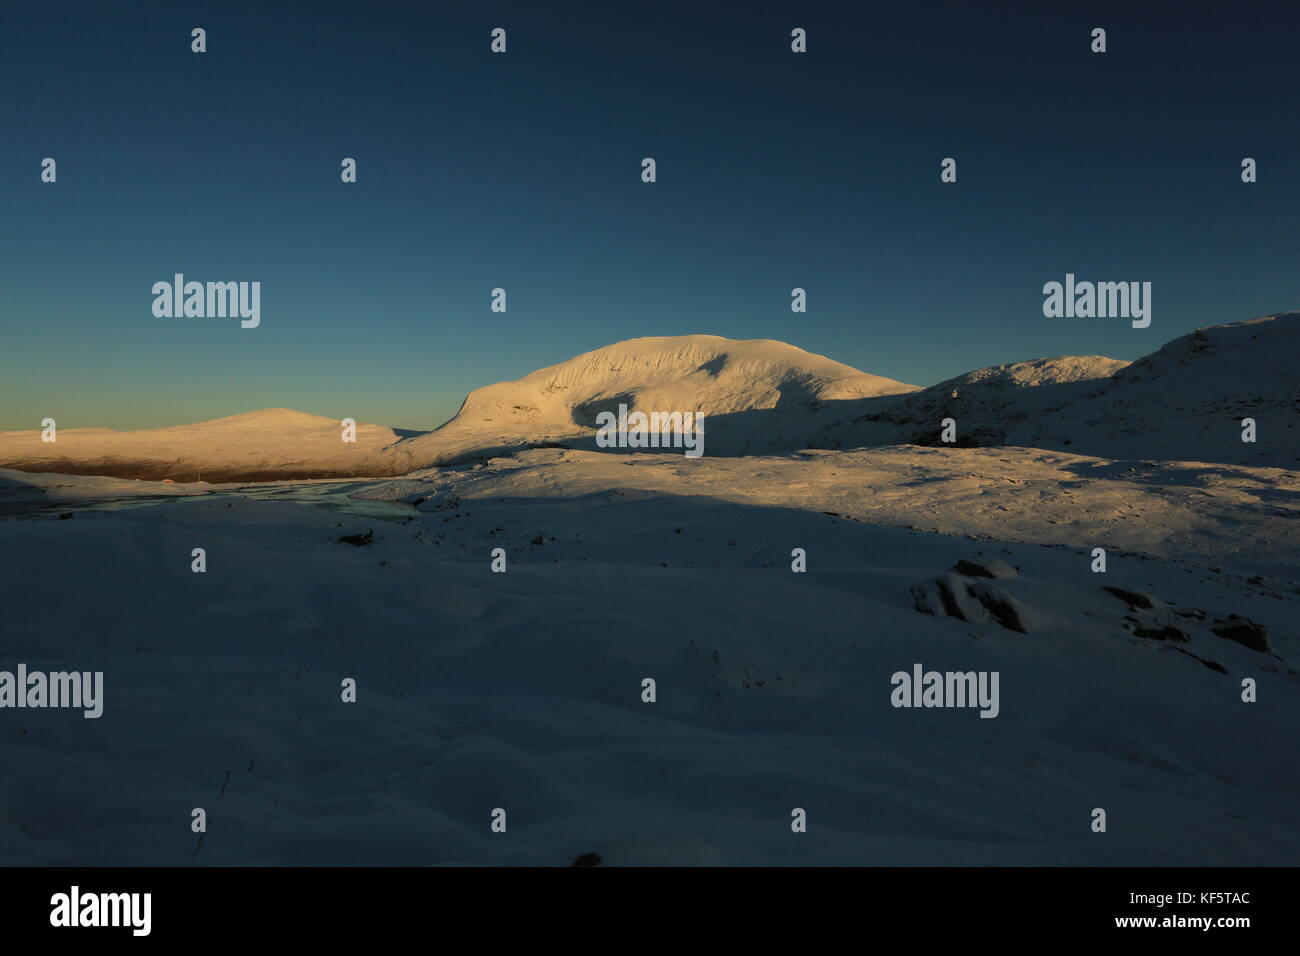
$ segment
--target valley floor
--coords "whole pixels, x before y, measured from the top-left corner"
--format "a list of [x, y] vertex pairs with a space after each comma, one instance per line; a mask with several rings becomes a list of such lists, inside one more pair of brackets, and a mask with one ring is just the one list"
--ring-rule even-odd
[[[6, 591], [0, 669], [104, 671], [104, 716], [85, 720], [79, 711], [0, 709], [0, 864], [564, 864], [593, 851], [607, 864], [1295, 864], [1300, 861], [1297, 639], [1300, 475], [1272, 469], [1171, 462], [1114, 462], [1039, 450], [894, 448], [738, 459], [539, 450], [387, 481], [195, 486], [0, 471], [0, 576]], [[923, 669], [1000, 673], [999, 716], [981, 720], [976, 709], [891, 707], [892, 674]], [[208, 833], [190, 832], [192, 809], [207, 811]], [[791, 833], [793, 809], [807, 810], [807, 833]], [[340, 682], [356, 679], [357, 702], [341, 702]], [[507, 832], [490, 831], [493, 809], [507, 810]], [[1258, 702], [1242, 702], [1242, 679], [1257, 681]], [[1093, 808], [1106, 809], [1107, 832], [1092, 833]], [[1107, 572], [1092, 573], [1095, 547], [1107, 549]], [[193, 548], [206, 550], [206, 573], [191, 572]], [[793, 549], [806, 552], [807, 571], [792, 573]], [[643, 679], [655, 680], [656, 702], [642, 702]], [[489, 568], [498, 547], [509, 570]]]

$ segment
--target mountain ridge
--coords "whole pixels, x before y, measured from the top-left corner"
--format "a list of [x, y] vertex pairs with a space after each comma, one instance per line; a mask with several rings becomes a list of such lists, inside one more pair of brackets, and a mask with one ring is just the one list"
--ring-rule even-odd
[[[0, 432], [0, 466], [20, 471], [184, 480], [203, 474], [211, 481], [397, 476], [425, 468], [556, 444], [595, 450], [596, 416], [619, 409], [705, 414], [705, 455], [785, 455], [804, 448], [838, 449], [899, 444], [940, 445], [941, 421], [953, 418], [960, 446], [1013, 445], [1071, 451], [1104, 457], [1203, 461], [1293, 467], [1300, 444], [1300, 379], [1288, 358], [1300, 353], [1300, 311], [1196, 329], [1132, 363], [1100, 356], [1058, 356], [980, 368], [924, 388], [869, 373], [773, 339], [735, 340], [713, 335], [641, 337], [603, 346], [510, 380], [471, 390], [455, 416], [430, 432], [417, 433], [371, 424], [357, 424], [355, 443], [342, 442], [340, 421], [293, 409], [273, 407], [186, 425], [122, 432], [100, 428], [60, 430], [56, 444], [42, 443], [39, 430]], [[1261, 438], [1253, 444], [1240, 441], [1241, 419], [1256, 416]]]

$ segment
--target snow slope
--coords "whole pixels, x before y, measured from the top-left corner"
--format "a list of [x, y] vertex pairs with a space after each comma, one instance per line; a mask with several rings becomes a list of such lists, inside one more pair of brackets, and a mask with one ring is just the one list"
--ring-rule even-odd
[[[1300, 458], [1300, 311], [1201, 329], [1172, 341], [1159, 350], [1116, 372], [1100, 389], [1033, 421], [1026, 420], [1008, 432], [1011, 443], [1053, 448], [1068, 446], [1081, 452], [1113, 458], [1176, 458], [1296, 468]], [[1258, 440], [1253, 444], [1241, 442], [1242, 418], [1255, 418]]]
[[817, 406], [910, 391], [917, 387], [865, 373], [786, 344], [769, 340], [738, 341], [707, 335], [634, 339], [601, 348], [515, 380], [472, 391], [457, 416], [433, 432], [413, 436], [375, 425], [358, 425], [356, 444], [341, 443], [339, 422], [286, 409], [271, 409], [186, 426], [134, 432], [87, 429], [61, 430], [56, 444], [42, 444], [39, 431], [0, 432], [0, 467], [25, 471], [107, 475], [149, 479], [245, 481], [297, 478], [396, 475], [436, 464], [558, 441], [594, 444], [596, 413], [625, 404], [631, 409], [706, 413], [706, 454], [758, 453], [801, 447], [830, 419], [816, 413]]
[[[385, 451], [401, 460], [388, 474], [556, 442], [577, 448], [595, 448], [592, 432], [596, 413], [625, 403], [632, 409], [705, 411], [706, 456], [782, 454], [809, 447], [835, 449], [894, 444], [939, 445], [942, 419], [957, 421], [957, 445], [1038, 447], [1114, 459], [1198, 461], [1292, 468], [1300, 464], [1300, 375], [1293, 358], [1300, 354], [1300, 311], [1198, 330], [1133, 363], [1097, 356], [1070, 356], [1034, 360], [977, 370], [924, 389], [866, 374], [775, 341], [736, 342], [712, 336], [636, 339], [597, 350], [514, 381], [471, 392], [459, 414], [443, 427]], [[1256, 418], [1257, 442], [1241, 442], [1241, 419]]]
[[170, 478], [177, 482], [292, 479], [396, 474], [384, 470], [378, 453], [402, 439], [402, 434], [384, 426], [357, 424], [355, 443], [342, 442], [341, 421], [287, 409], [267, 409], [194, 424], [159, 429], [122, 432], [102, 428], [58, 429], [55, 442], [43, 443], [40, 430], [0, 432], [0, 467], [32, 472], [54, 472], [159, 480]]
[[[853, 422], [833, 424], [821, 438], [823, 448], [881, 443], [881, 425], [893, 426], [883, 443], [908, 442], [938, 444], [942, 418], [955, 419], [959, 444], [1032, 446], [1116, 459], [1174, 459], [1293, 468], [1300, 464], [1300, 372], [1294, 358], [1300, 354], [1300, 311], [1197, 330], [1130, 364], [1100, 357], [1046, 359], [980, 370], [909, 395]], [[1258, 438], [1253, 444], [1241, 442], [1243, 418], [1255, 418]]]
[[624, 405], [630, 410], [705, 413], [706, 455], [760, 454], [800, 447], [824, 424], [816, 409], [823, 405], [910, 392], [918, 387], [866, 373], [781, 342], [770, 340], [732, 340], [708, 334], [673, 337], [645, 337], [617, 343], [534, 372], [516, 381], [496, 384], [470, 392], [458, 414], [445, 425], [393, 451], [413, 468], [449, 463], [473, 456], [561, 441], [593, 448], [597, 413]]
[[[1300, 482], [1293, 455], [1297, 313], [1196, 332], [1131, 365], [1098, 357], [1046, 359], [979, 371], [922, 391], [780, 345], [697, 336], [625, 342], [472, 394], [451, 423], [419, 437], [361, 425], [356, 446], [342, 445], [337, 421], [278, 410], [150, 433], [60, 432], [58, 460], [35, 432], [0, 436], [0, 458], [26, 470], [0, 470], [0, 577], [8, 591], [0, 670], [103, 670], [104, 716], [40, 709], [0, 710], [0, 864], [567, 864], [592, 851], [606, 864], [1295, 865], [1300, 859], [1297, 646]], [[600, 452], [589, 447], [595, 411], [618, 405], [707, 413], [707, 456]], [[942, 671], [997, 671], [1000, 713], [891, 707], [892, 674], [917, 666]], [[204, 475], [193, 485], [35, 473], [53, 466]], [[235, 486], [213, 480], [295, 472], [404, 477]], [[932, 447], [940, 413], [951, 412], [965, 441], [999, 447]], [[1260, 442], [1231, 464], [1238, 414], [1258, 417]], [[208, 810], [208, 833], [190, 831], [192, 808]], [[1108, 832], [1091, 832], [1092, 808], [1107, 809]], [[808, 833], [790, 831], [794, 807], [808, 811]], [[495, 807], [508, 810], [507, 833], [489, 829]], [[1106, 573], [1093, 573], [1093, 548], [1107, 549]], [[339, 699], [347, 677], [359, 685], [355, 704]], [[1243, 679], [1257, 681], [1258, 701], [1242, 702]], [[490, 570], [495, 548], [508, 559], [506, 574]], [[656, 701], [642, 701], [644, 678], [656, 680]], [[815, 443], [874, 446], [796, 451]], [[208, 569], [190, 570], [201, 546]]]
[[[941, 444], [941, 422], [950, 416], [957, 424], [957, 446], [1014, 444], [1007, 437], [1020, 423], [1035, 420], [1102, 387], [1112, 375], [1130, 363], [1099, 356], [1068, 356], [1033, 360], [975, 370], [875, 408], [869, 408], [860, 418], [832, 423], [822, 437], [821, 446], [838, 448], [866, 444], [891, 444], [900, 443]], [[894, 427], [881, 434], [880, 422]]]
[[[0, 643], [0, 666], [104, 671], [104, 716], [45, 710], [0, 711], [0, 863], [42, 864], [568, 864], [585, 852], [617, 864], [1295, 864], [1300, 858], [1296, 600], [1295, 478], [1261, 469], [1133, 466], [1028, 449], [888, 449], [775, 458], [698, 459], [546, 449], [352, 490], [391, 506], [389, 520], [313, 508], [321, 489], [354, 489], [355, 483], [312, 483], [305, 499], [247, 500], [221, 491], [118, 511], [35, 514], [2, 522], [0, 576], [13, 594]], [[928, 669], [998, 671], [1002, 691], [996, 720], [967, 709], [892, 708], [890, 675], [919, 663]], [[1096, 540], [1113, 547], [1106, 575], [1088, 570]], [[209, 812], [203, 839], [189, 830], [194, 806]], [[1107, 809], [1108, 833], [1091, 833], [1092, 808]], [[1258, 681], [1259, 703], [1240, 701], [1244, 677]], [[357, 703], [340, 701], [342, 678], [358, 680]], [[808, 833], [790, 832], [794, 807], [808, 811]], [[191, 573], [192, 548], [206, 548], [208, 572]], [[507, 833], [489, 830], [495, 807], [508, 811]], [[491, 548], [506, 552], [508, 572], [490, 571]], [[791, 573], [793, 548], [806, 549], [807, 572]], [[657, 680], [656, 702], [641, 701], [643, 678]], [[944, 609], [942, 583], [962, 617]]]
[[688, 494], [763, 508], [793, 508], [837, 515], [857, 521], [979, 539], [1093, 547], [1229, 561], [1243, 568], [1300, 563], [1300, 474], [1277, 469], [1190, 462], [1123, 462], [1034, 449], [893, 446], [844, 452], [810, 451], [783, 457], [710, 458], [693, 461], [669, 454], [610, 455], [579, 450], [537, 449], [475, 465], [434, 469], [394, 481], [374, 483], [354, 493], [358, 498], [420, 502], [429, 497], [521, 499], [579, 497], [621, 487], [659, 495]]
[[[635, 339], [601, 348], [525, 376], [472, 391], [455, 417], [432, 432], [413, 435], [374, 425], [358, 425], [356, 444], [342, 443], [338, 421], [277, 408], [176, 428], [120, 433], [97, 428], [60, 431], [57, 444], [43, 444], [37, 431], [0, 433], [0, 467], [30, 471], [218, 481], [399, 475], [423, 468], [552, 444], [595, 450], [596, 415], [602, 411], [703, 412], [706, 456], [786, 454], [804, 448], [838, 449], [899, 444], [939, 445], [942, 419], [955, 420], [958, 445], [1039, 447], [1113, 459], [1200, 461], [1291, 468], [1300, 464], [1300, 378], [1293, 357], [1300, 354], [1300, 313], [1294, 312], [1196, 331], [1131, 364], [1098, 356], [1040, 359], [978, 370], [925, 389], [869, 374], [771, 339], [740, 341], [705, 335]], [[1243, 444], [1241, 421], [1256, 420], [1257, 442]]]

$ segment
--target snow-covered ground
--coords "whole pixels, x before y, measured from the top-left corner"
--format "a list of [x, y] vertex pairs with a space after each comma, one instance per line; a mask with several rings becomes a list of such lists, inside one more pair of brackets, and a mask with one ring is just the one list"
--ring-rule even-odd
[[[1131, 364], [1097, 356], [1039, 359], [979, 370], [923, 390], [778, 343], [703, 336], [629, 340], [470, 394], [457, 417], [427, 434], [361, 424], [348, 444], [337, 421], [278, 408], [147, 433], [68, 428], [47, 444], [38, 431], [0, 433], [0, 698], [6, 671], [103, 671], [103, 717], [68, 710], [0, 708], [0, 864], [567, 864], [591, 852], [609, 864], [1297, 864], [1300, 860], [1299, 646], [1300, 312], [1194, 332]], [[595, 448], [596, 415], [619, 408], [705, 413], [705, 457]], [[893, 676], [927, 671], [999, 674], [997, 717], [969, 708], [895, 708]], [[938, 440], [943, 417], [956, 420], [957, 446]], [[207, 811], [207, 834], [191, 832], [193, 809]], [[1257, 442], [1240, 441], [1244, 417], [1256, 419]], [[794, 810], [807, 811], [807, 833], [791, 831]], [[357, 702], [340, 699], [347, 678], [357, 681]], [[491, 830], [495, 809], [506, 810], [506, 832]], [[1107, 812], [1106, 832], [1092, 832], [1096, 808]]]
[[[12, 504], [74, 495], [75, 510], [29, 510], [0, 523], [6, 604], [0, 668], [103, 670], [104, 716], [92, 721], [73, 711], [0, 710], [0, 861], [52, 864], [564, 863], [594, 851], [607, 863], [1016, 864], [1293, 864], [1300, 860], [1296, 560], [1296, 474], [1169, 462], [1145, 467], [1027, 449], [894, 448], [769, 458], [699, 459], [547, 449], [385, 481], [204, 488], [201, 495], [115, 506], [169, 487], [140, 481], [67, 491], [66, 479], [0, 473]], [[1000, 673], [1000, 713], [891, 707], [891, 674], [923, 668]], [[1090, 571], [1092, 546], [1108, 547], [1107, 573]], [[189, 826], [193, 807], [209, 812], [202, 843]], [[343, 678], [358, 680], [357, 703], [340, 701]], [[1258, 703], [1241, 702], [1244, 677], [1258, 681]], [[194, 547], [207, 549], [207, 573], [190, 571]], [[792, 548], [807, 550], [807, 572], [791, 572]], [[807, 810], [807, 833], [791, 832], [792, 809]], [[1107, 833], [1089, 830], [1096, 807], [1108, 811]], [[493, 809], [507, 810], [507, 832], [490, 832]], [[657, 702], [641, 702], [645, 677], [657, 681]], [[500, 547], [509, 570], [491, 572], [491, 549]]]

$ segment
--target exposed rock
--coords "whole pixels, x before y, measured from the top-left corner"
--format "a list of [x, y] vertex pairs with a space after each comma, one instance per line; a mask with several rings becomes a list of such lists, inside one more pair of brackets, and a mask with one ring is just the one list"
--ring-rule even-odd
[[1165, 626], [1161, 627], [1136, 627], [1131, 631], [1135, 636], [1160, 641], [1186, 642], [1190, 639], [1186, 633], [1172, 626]]
[[1215, 624], [1211, 629], [1216, 635], [1236, 642], [1254, 651], [1267, 653], [1269, 648], [1266, 629], [1258, 623], [1231, 613], [1226, 619], [1216, 619]]
[[1034, 611], [989, 580], [972, 581], [957, 573], [949, 572], [930, 583], [913, 586], [910, 590], [915, 610], [930, 615], [938, 616], [941, 609], [943, 616], [974, 623], [991, 622], [1020, 633], [1029, 633], [1037, 628], [1038, 618]]
[[936, 580], [944, 611], [947, 616], [966, 621], [971, 620], [971, 597], [964, 581], [956, 575], [950, 573]]
[[1130, 609], [1149, 609], [1154, 607], [1154, 601], [1150, 595], [1111, 586], [1104, 586], [1103, 589], [1126, 603]]
[[1175, 650], [1201, 663], [1207, 668], [1226, 675], [1228, 672], [1226, 668], [1217, 662], [1200, 657], [1195, 654], [1180, 648], [1172, 648]]
[[958, 561], [953, 570], [968, 577], [975, 577], [995, 579], [1009, 579], [1018, 577], [1018, 570], [999, 559], [981, 557], [977, 559], [968, 560], [964, 559]]
[[1023, 606], [1016, 599], [999, 587], [984, 582], [971, 587], [971, 592], [998, 624], [1005, 628], [1022, 633], [1030, 633], [1027, 624], [1027, 615]]

